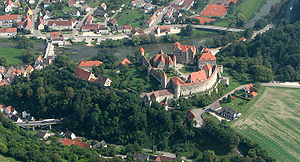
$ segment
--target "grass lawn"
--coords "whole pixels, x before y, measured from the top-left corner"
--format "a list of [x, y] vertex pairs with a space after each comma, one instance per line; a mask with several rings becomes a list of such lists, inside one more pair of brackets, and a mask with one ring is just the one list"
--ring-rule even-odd
[[[143, 27], [142, 24], [142, 22], [143, 20], [148, 20], [150, 16], [149, 14], [145, 14], [143, 11], [143, 10], [134, 9], [132, 10], [127, 10], [124, 12], [118, 14], [121, 14], [118, 20], [118, 24], [121, 25], [131, 25], [133, 27]], [[144, 19], [143, 18], [144, 15]]]
[[184, 65], [179, 71], [183, 73], [188, 74], [194, 72], [194, 66], [188, 65]]
[[19, 162], [13, 158], [9, 157], [4, 157], [4, 156], [0, 154], [0, 161], [3, 162]]
[[231, 14], [227, 15], [224, 19], [220, 21], [215, 23], [214, 25], [218, 26], [222, 26], [226, 27], [229, 26], [230, 19], [231, 20], [235, 18], [235, 13], [238, 11], [242, 13], [246, 18], [248, 20], [257, 12], [264, 1], [265, 0], [244, 0], [243, 2], [234, 8], [234, 12]]
[[271, 156], [282, 162], [287, 161], [300, 161], [300, 127], [299, 123], [300, 119], [300, 89], [283, 88], [267, 87], [263, 87], [264, 91], [256, 97], [256, 101], [247, 111], [241, 118], [233, 122], [231, 126], [238, 132], [243, 135], [250, 139], [259, 143], [261, 147], [267, 151]]
[[241, 86], [242, 85], [247, 83], [242, 83], [233, 78], [232, 79], [232, 75], [231, 77], [227, 72], [225, 72], [221, 74], [222, 76], [230, 78], [229, 79], [229, 85], [226, 89], [224, 94], [225, 94], [231, 91], [237, 87]]
[[0, 48], [0, 56], [5, 57], [8, 59], [8, 64], [18, 64], [22, 63], [21, 56], [21, 51], [20, 49], [12, 48], [8, 48], [4, 47], [6, 48]]
[[99, 6], [99, 5], [101, 1], [97, 0], [87, 0], [86, 3], [87, 3], [89, 7], [93, 8]]

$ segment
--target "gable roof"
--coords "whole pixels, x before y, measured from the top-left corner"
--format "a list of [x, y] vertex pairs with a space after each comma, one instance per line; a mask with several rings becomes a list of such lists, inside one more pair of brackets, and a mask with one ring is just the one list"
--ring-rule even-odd
[[144, 53], [145, 51], [143, 47], [141, 47], [139, 51], [141, 52], [139, 53]]
[[122, 62], [121, 60], [121, 64], [124, 65], [128, 65], [132, 63], [126, 58], [124, 58]]
[[10, 28], [0, 28], [0, 33], [17, 33], [17, 28], [12, 27]]
[[55, 41], [56, 40], [63, 40], [63, 35], [59, 32], [50, 32], [50, 35], [51, 39]]
[[204, 70], [199, 70], [201, 71], [191, 73], [188, 78], [190, 78], [188, 79], [194, 83], [199, 82], [205, 79], [207, 79], [207, 76]]
[[185, 84], [185, 83], [181, 78], [177, 77], [174, 77], [170, 79], [174, 82], [173, 83], [181, 85]]
[[203, 70], [207, 71], [212, 70], [212, 66], [208, 63], [207, 62], [203, 68]]
[[66, 138], [64, 138], [62, 142], [63, 145], [71, 146], [72, 145], [77, 145], [78, 147], [85, 148], [89, 148], [90, 146], [90, 144], [78, 141], [73, 140]]
[[176, 159], [174, 158], [168, 157], [166, 156], [158, 155], [155, 160], [155, 161], [159, 162], [168, 161], [172, 161]]
[[79, 67], [88, 67], [99, 66], [103, 63], [100, 61], [81, 61], [78, 66]]
[[203, 54], [199, 57], [199, 61], [205, 61], [212, 60], [216, 60], [216, 57], [210, 52], [206, 52], [202, 53]]
[[92, 73], [82, 69], [78, 68], [77, 67], [74, 73], [75, 75], [76, 76], [80, 78], [85, 80], [89, 80], [92, 74]]
[[182, 45], [178, 42], [175, 42], [174, 45], [174, 49], [177, 48], [182, 52], [188, 52], [190, 49], [192, 52], [196, 52], [196, 50], [195, 46], [186, 45]]
[[15, 21], [19, 20], [19, 18], [20, 18], [18, 14], [14, 14], [12, 15], [0, 15], [0, 21], [10, 20]]
[[74, 22], [75, 22], [77, 21], [73, 19], [71, 20], [52, 20], [48, 21], [48, 26], [53, 26], [55, 24], [57, 26], [72, 26]]

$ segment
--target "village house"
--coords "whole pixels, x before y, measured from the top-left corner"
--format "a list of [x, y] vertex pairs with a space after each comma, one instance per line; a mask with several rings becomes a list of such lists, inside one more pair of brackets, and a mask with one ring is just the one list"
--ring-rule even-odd
[[0, 37], [11, 37], [16, 36], [17, 32], [17, 28], [12, 27], [10, 28], [0, 28]]
[[98, 77], [94, 82], [98, 83], [102, 86], [106, 87], [110, 87], [112, 82], [112, 80], [107, 77], [103, 75], [102, 75], [98, 76]]
[[18, 28], [20, 28], [24, 30], [30, 31], [31, 34], [33, 31], [33, 27], [32, 20], [29, 14], [26, 14], [24, 18], [24, 21], [20, 22], [17, 23], [19, 24]]
[[50, 34], [50, 41], [51, 41], [53, 45], [63, 46], [64, 44], [64, 40], [63, 35], [59, 32], [52, 32], [48, 33]]
[[27, 6], [26, 10], [25, 10], [28, 15], [31, 16], [33, 15], [33, 12], [29, 6]]
[[7, 12], [11, 12], [14, 6], [13, 2], [10, 0], [8, 0], [5, 5], [4, 11]]
[[194, 59], [196, 54], [196, 48], [195, 46], [183, 45], [182, 46], [179, 42], [175, 42], [177, 43], [174, 43], [173, 54], [176, 55], [177, 59], [177, 63], [189, 64], [193, 64], [194, 63]]
[[78, 67], [77, 67], [74, 73], [75, 76], [84, 80], [91, 81], [91, 79], [95, 80], [96, 79], [94, 75], [93, 76], [92, 72], [90, 72], [84, 69], [82, 69]]
[[96, 148], [100, 148], [98, 149], [106, 148], [107, 147], [107, 143], [103, 140], [101, 142], [97, 142], [96, 144], [91, 147]]
[[64, 137], [66, 138], [73, 139], [71, 140], [76, 139], [76, 135], [70, 131], [66, 131], [68, 132], [65, 132]]
[[170, 26], [162, 26], [160, 27], [154, 27], [154, 29], [152, 31], [154, 35], [158, 37], [163, 36], [169, 34], [170, 34], [171, 30]]
[[98, 9], [94, 11], [93, 14], [94, 17], [102, 17], [106, 18], [108, 16], [106, 12], [103, 10], [99, 8], [96, 8]]
[[16, 123], [23, 122], [23, 120], [16, 115], [11, 115], [10, 118], [12, 120]]
[[43, 16], [43, 20], [47, 20], [51, 18], [52, 16], [50, 12], [48, 11], [46, 11]]
[[132, 30], [132, 27], [129, 25], [123, 25], [121, 26], [117, 26], [117, 31], [118, 33], [122, 33], [122, 32], [126, 34], [130, 34]]
[[12, 27], [12, 24], [15, 23], [22, 21], [21, 20], [21, 16], [17, 14], [12, 14], [14, 15], [0, 15], [0, 27]]
[[114, 26], [118, 25], [117, 24], [117, 19], [113, 18], [115, 19], [111, 19], [109, 22], [109, 25]]
[[136, 29], [133, 29], [131, 33], [133, 37], [135, 35], [136, 36], [140, 36], [145, 34], [145, 31], [143, 29], [139, 28], [134, 28]]
[[72, 10], [71, 12], [70, 10], [70, 15], [76, 17], [77, 17], [81, 16], [80, 11], [76, 10]]
[[171, 161], [174, 161], [176, 159], [174, 157], [170, 157], [161, 155], [158, 155], [155, 160], [157, 162]]
[[140, 8], [146, 5], [145, 1], [143, 0], [133, 0], [132, 2], [131, 0], [131, 5], [134, 7]]
[[103, 25], [99, 25], [99, 29], [98, 27], [97, 33], [104, 34], [108, 34], [109, 32], [109, 28], [107, 26]]
[[78, 66], [78, 68], [84, 69], [88, 71], [91, 71], [93, 66], [98, 66], [102, 65], [102, 62], [100, 61], [81, 61]]
[[100, 4], [102, 5], [100, 5], [104, 11], [105, 10], [107, 9], [107, 6], [104, 2]]
[[240, 117], [241, 117], [242, 114], [241, 113], [237, 113], [239, 112], [228, 107], [222, 107], [222, 108], [217, 110], [216, 113], [221, 116], [229, 120], [234, 120]]
[[195, 1], [196, 0], [185, 0], [185, 2], [183, 4], [182, 10], [187, 11], [192, 7]]
[[158, 16], [154, 13], [148, 20], [144, 20], [143, 23], [143, 25], [147, 27], [151, 27], [156, 20], [157, 20]]
[[77, 20], [76, 19], [73, 19], [69, 20], [49, 20], [47, 23], [47, 27], [48, 25], [49, 29], [54, 30], [72, 30], [76, 24], [77, 22]]
[[40, 130], [39, 130], [36, 135], [38, 138], [42, 138], [42, 139], [46, 140], [48, 137], [56, 135], [53, 133], [47, 133], [46, 131]]
[[134, 161], [149, 161], [150, 160], [149, 156], [150, 157], [149, 155], [141, 153], [136, 152], [135, 154], [134, 152], [134, 158], [133, 156]]
[[61, 141], [62, 145], [72, 146], [70, 145], [75, 145], [82, 148], [89, 148], [92, 146], [90, 144], [74, 140], [68, 139], [69, 138], [65, 138]]
[[39, 16], [37, 23], [37, 29], [40, 30], [44, 30], [44, 22], [42, 18], [40, 17]]
[[146, 3], [146, 5], [144, 5], [144, 9], [147, 11], [145, 11], [146, 13], [153, 8], [153, 4], [152, 6], [151, 3]]
[[124, 58], [120, 63], [119, 66], [123, 65], [127, 65], [131, 64], [130, 60], [128, 58]]
[[43, 3], [44, 3], [44, 7], [45, 9], [50, 6], [50, 0], [44, 0]]

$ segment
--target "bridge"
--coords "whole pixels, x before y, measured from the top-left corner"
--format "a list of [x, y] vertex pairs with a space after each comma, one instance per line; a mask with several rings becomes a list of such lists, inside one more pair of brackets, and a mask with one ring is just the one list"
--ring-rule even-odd
[[51, 126], [54, 125], [58, 125], [62, 124], [61, 120], [56, 119], [56, 121], [55, 122], [49, 121], [36, 121], [20, 122], [16, 122], [14, 123], [20, 127], [29, 128], [33, 128], [34, 130], [34, 127], [49, 126], [50, 130], [51, 128]]

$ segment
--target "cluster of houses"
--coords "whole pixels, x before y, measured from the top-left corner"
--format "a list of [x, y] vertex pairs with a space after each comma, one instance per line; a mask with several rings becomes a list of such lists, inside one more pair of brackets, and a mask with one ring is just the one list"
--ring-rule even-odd
[[[16, 35], [18, 31], [23, 31], [23, 32], [27, 31], [32, 32], [33, 30], [33, 26], [32, 22], [31, 17], [28, 13], [26, 13], [23, 18], [19, 15], [18, 14], [6, 15], [0, 15], [0, 36], [3, 37], [11, 37]], [[27, 10], [32, 10], [28, 7], [29, 9]]]
[[25, 111], [23, 111], [20, 115], [16, 110], [16, 109], [11, 106], [6, 106], [2, 104], [0, 104], [0, 112], [3, 113], [4, 116], [14, 121], [15, 122], [20, 122], [35, 121], [35, 118], [30, 115], [30, 113], [28, 113]]
[[[216, 64], [216, 57], [212, 54], [208, 48], [201, 49], [201, 54], [198, 58], [196, 55], [197, 50], [195, 46], [183, 45], [178, 42], [176, 42], [173, 49], [171, 54], [166, 54], [161, 50], [149, 61], [145, 56], [145, 52], [143, 48], [140, 49], [140, 60], [143, 65], [148, 69], [148, 75], [153, 76], [161, 85], [161, 90], [151, 92], [147, 93], [143, 93], [141, 97], [144, 98], [144, 104], [150, 106], [153, 102], [157, 102], [163, 105], [167, 105], [173, 98], [178, 98], [181, 96], [185, 96], [190, 95], [195, 93], [199, 93], [208, 91], [214, 88], [217, 83], [218, 79], [222, 79], [220, 74], [223, 70], [222, 71], [223, 67]], [[176, 69], [178, 63], [188, 65], [198, 65], [194, 68], [198, 70], [198, 71], [190, 73], [187, 78], [179, 77], [178, 76], [172, 77], [168, 77], [165, 71]]]
[[30, 65], [26, 65], [28, 66], [23, 66], [17, 67], [11, 66], [7, 68], [0, 66], [0, 88], [5, 85], [10, 85], [14, 78], [14, 77], [19, 76], [23, 76], [29, 78], [29, 74], [35, 69]]
[[158, 162], [169, 161], [174, 161], [176, 159], [176, 155], [171, 154], [165, 155], [160, 154], [158, 155], [151, 155], [143, 153], [140, 153], [136, 152], [133, 157], [134, 159], [134, 161], [154, 161]]
[[74, 73], [75, 76], [88, 81], [97, 83], [105, 87], [109, 87], [111, 85], [112, 81], [107, 77], [103, 75], [99, 75], [97, 78], [92, 72], [92, 68], [95, 67], [97, 67], [102, 65], [102, 62], [100, 61], [81, 61], [77, 67]]

